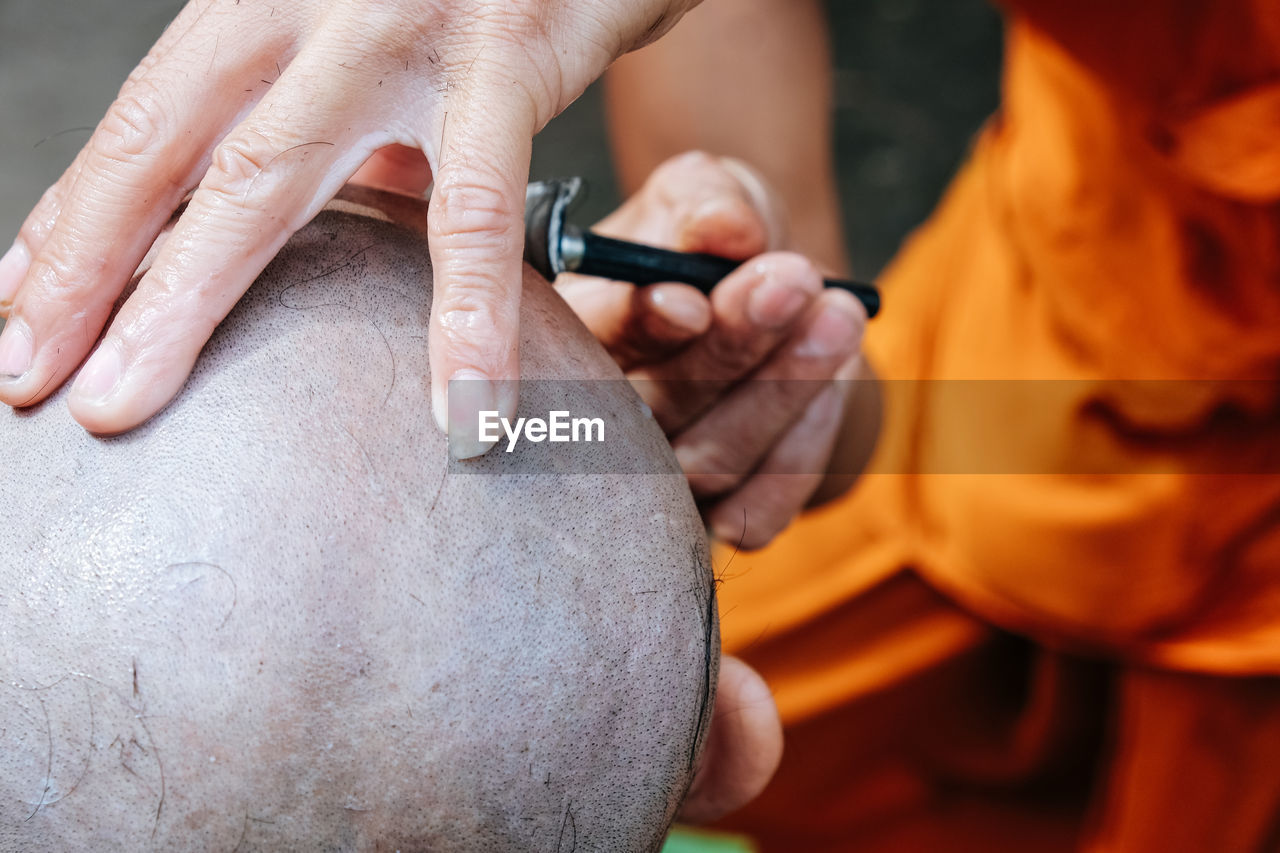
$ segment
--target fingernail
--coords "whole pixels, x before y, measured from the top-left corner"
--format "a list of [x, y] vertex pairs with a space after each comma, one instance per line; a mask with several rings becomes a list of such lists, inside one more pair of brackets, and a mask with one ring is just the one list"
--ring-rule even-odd
[[853, 350], [862, 325], [854, 310], [833, 299], [827, 301], [822, 310], [811, 324], [802, 342], [794, 351], [797, 356], [808, 358], [828, 358], [847, 355]]
[[736, 220], [741, 219], [733, 213], [740, 206], [730, 199], [717, 195], [692, 208], [682, 219], [677, 232], [678, 237], [674, 248], [684, 251], [706, 251], [708, 243], [718, 246], [727, 240], [731, 241], [737, 236], [738, 230], [735, 226]]
[[708, 310], [705, 304], [705, 299], [691, 294], [673, 294], [656, 287], [649, 292], [650, 303], [659, 311], [663, 320], [668, 324], [689, 332], [699, 333], [708, 325]]
[[755, 286], [749, 298], [747, 309], [749, 317], [754, 324], [768, 329], [779, 329], [791, 324], [799, 315], [810, 299], [810, 293], [791, 277], [779, 275], [777, 270], [765, 269], [763, 280]]
[[0, 335], [0, 380], [12, 380], [22, 377], [30, 368], [33, 357], [33, 344], [30, 331], [22, 320], [14, 318], [7, 321]]
[[30, 266], [31, 256], [25, 244], [20, 240], [15, 240], [12, 246], [0, 260], [0, 311], [7, 311], [11, 308], [14, 297]]
[[112, 395], [119, 385], [123, 372], [123, 361], [118, 347], [109, 342], [104, 341], [81, 370], [72, 387], [72, 393], [85, 402], [97, 404], [105, 403]]
[[[450, 454], [455, 459], [462, 460], [481, 456], [496, 443], [501, 431], [497, 418], [506, 413], [499, 412], [494, 382], [476, 370], [464, 369], [454, 373], [448, 384], [448, 431]], [[485, 425], [485, 437], [481, 437], [483, 419]]]

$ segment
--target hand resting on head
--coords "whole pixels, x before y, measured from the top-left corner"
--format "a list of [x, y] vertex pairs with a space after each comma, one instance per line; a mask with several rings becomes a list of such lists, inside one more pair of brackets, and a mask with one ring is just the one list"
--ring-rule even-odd
[[[624, 432], [600, 448], [643, 458], [656, 474], [473, 474], [458, 466], [508, 464], [498, 452], [472, 463], [451, 462], [431, 415], [426, 333], [431, 279], [422, 202], [353, 188], [297, 234], [219, 329], [181, 395], [161, 414], [134, 432], [105, 440], [86, 433], [54, 401], [0, 417], [0, 440], [10, 456], [0, 501], [0, 849], [184, 850], [329, 849], [640, 851], [656, 849], [694, 779], [704, 742], [723, 767], [699, 775], [698, 792], [723, 811], [760, 788], [776, 760], [776, 717], [757, 676], [734, 663], [735, 684], [722, 695], [735, 719], [708, 738], [720, 655], [714, 583], [694, 502], [659, 427], [644, 417], [617, 418]], [[523, 377], [619, 381], [589, 384], [594, 405], [615, 415], [640, 409], [615, 365], [546, 283], [526, 268], [521, 345]], [[753, 714], [772, 739], [752, 753]]]

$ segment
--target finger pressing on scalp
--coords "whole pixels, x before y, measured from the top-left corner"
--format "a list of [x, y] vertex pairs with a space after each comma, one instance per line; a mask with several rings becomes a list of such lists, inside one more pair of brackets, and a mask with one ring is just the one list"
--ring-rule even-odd
[[809, 403], [800, 419], [791, 425], [754, 473], [737, 489], [715, 503], [705, 515], [713, 535], [727, 542], [740, 543], [741, 548], [751, 550], [763, 547], [782, 531], [809, 501], [825, 477], [824, 468], [831, 453], [842, 423], [847, 392], [847, 383], [828, 383]]
[[[14, 298], [9, 324], [0, 343], [0, 401], [16, 406], [34, 403], [57, 388], [76, 367], [97, 338], [115, 302], [155, 238], [205, 166], [206, 151], [234, 120], [240, 103], [223, 91], [232, 84], [226, 75], [192, 75], [194, 58], [174, 52], [169, 59], [132, 80], [108, 111], [79, 158], [73, 181], [52, 191], [24, 232], [23, 241], [39, 242], [23, 280]], [[171, 82], [177, 78], [187, 80], [181, 96]], [[227, 72], [234, 78], [248, 71]]]
[[827, 291], [817, 300], [792, 336], [752, 377], [733, 388], [718, 404], [673, 439], [673, 447], [696, 497], [725, 493], [742, 481], [797, 420], [801, 419], [808, 406], [858, 351], [866, 318], [859, 302], [843, 291]]
[[0, 259], [0, 317], [8, 317], [15, 297], [29, 270], [33, 256], [39, 253], [53, 230], [61, 210], [65, 198], [79, 173], [87, 149], [81, 149], [72, 163], [58, 180], [45, 191], [36, 205], [25, 219], [13, 244]]
[[479, 55], [447, 99], [439, 121], [440, 133], [434, 186], [428, 211], [428, 233], [435, 276], [429, 345], [432, 370], [433, 411], [438, 425], [449, 432], [451, 452], [459, 459], [481, 455], [492, 445], [478, 439], [478, 411], [496, 411], [507, 417], [514, 417], [518, 374], [518, 318], [523, 275], [523, 213], [533, 133], [537, 130], [537, 110], [531, 96], [506, 67], [495, 67]]
[[179, 222], [76, 380], [69, 402], [73, 416], [91, 431], [110, 434], [135, 427], [163, 407], [181, 387], [209, 336], [292, 233], [312, 218], [377, 146], [378, 141], [356, 137], [347, 117], [354, 87], [323, 78], [324, 51], [308, 49], [296, 59], [255, 110], [215, 147], [210, 166]]
[[711, 307], [707, 298], [691, 286], [671, 283], [640, 287], [620, 282], [563, 273], [556, 281], [556, 289], [624, 371], [668, 357], [705, 331], [711, 324]]
[[[39, 253], [54, 230], [65, 201], [76, 182], [91, 145], [87, 144], [80, 149], [73, 161], [54, 184], [49, 187], [25, 220], [12, 246], [0, 260], [0, 318], [9, 316], [14, 298], [30, 267], [33, 257]], [[131, 72], [117, 95], [117, 100], [127, 97], [135, 88], [179, 43], [195, 21], [211, 8], [211, 4], [190, 3], [179, 12], [147, 54]]]
[[783, 731], [777, 707], [769, 688], [761, 676], [740, 659], [726, 655], [721, 661], [712, 721], [698, 768], [680, 813], [680, 820], [697, 823], [714, 820], [743, 806], [761, 792], [776, 771], [783, 753]]
[[632, 378], [642, 380], [637, 387], [667, 433], [678, 432], [700, 415], [733, 383], [756, 370], [777, 347], [792, 336], [794, 326], [804, 315], [823, 288], [821, 275], [809, 260], [794, 253], [771, 253], [750, 261], [724, 279], [711, 293], [713, 321], [709, 331], [668, 361], [637, 370]]

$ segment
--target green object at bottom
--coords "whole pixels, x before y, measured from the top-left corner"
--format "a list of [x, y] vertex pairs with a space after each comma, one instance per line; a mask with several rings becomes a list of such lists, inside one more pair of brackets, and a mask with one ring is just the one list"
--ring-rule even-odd
[[686, 827], [676, 826], [670, 832], [661, 853], [755, 853], [756, 849], [747, 837], [691, 829]]

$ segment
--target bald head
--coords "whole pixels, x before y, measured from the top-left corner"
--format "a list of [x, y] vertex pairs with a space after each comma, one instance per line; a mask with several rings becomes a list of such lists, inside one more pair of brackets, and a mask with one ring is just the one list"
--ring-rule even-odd
[[[654, 850], [685, 793], [708, 720], [719, 650], [713, 591], [698, 515], [665, 441], [621, 381], [572, 386], [612, 428], [593, 454], [620, 454], [659, 474], [530, 474], [493, 455], [469, 470], [452, 463], [431, 418], [426, 330], [431, 291], [423, 207], [403, 199], [354, 191], [296, 235], [216, 334], [182, 395], [156, 419], [128, 435], [103, 440], [83, 433], [58, 401], [0, 419], [0, 441], [9, 459], [0, 491], [0, 849], [211, 849]], [[622, 380], [614, 365], [544, 282], [526, 274], [521, 359], [526, 378]]]

